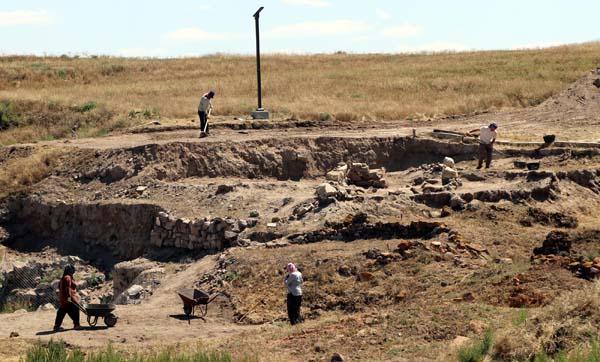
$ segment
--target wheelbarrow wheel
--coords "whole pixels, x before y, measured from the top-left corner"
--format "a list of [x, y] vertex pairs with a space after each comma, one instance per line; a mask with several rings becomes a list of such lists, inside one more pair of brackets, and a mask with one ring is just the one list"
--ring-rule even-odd
[[104, 317], [104, 322], [107, 327], [114, 327], [116, 324], [118, 320], [118, 318], [113, 314], [111, 313]]
[[98, 317], [96, 316], [89, 316], [88, 314], [87, 319], [88, 324], [92, 327], [95, 327], [97, 323]]
[[191, 305], [185, 304], [183, 307], [184, 314], [189, 317], [193, 312], [193, 307]]

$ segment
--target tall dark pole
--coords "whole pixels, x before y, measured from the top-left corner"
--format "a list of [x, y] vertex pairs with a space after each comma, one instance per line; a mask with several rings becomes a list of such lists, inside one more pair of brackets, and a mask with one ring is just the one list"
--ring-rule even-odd
[[259, 21], [260, 13], [265, 7], [260, 7], [253, 16], [255, 19], [256, 45], [256, 53], [257, 75], [257, 82], [258, 90], [257, 88], [258, 98], [258, 107], [256, 111], [252, 112], [252, 117], [256, 119], [269, 119], [269, 113], [262, 108], [262, 90], [261, 77], [260, 54], [260, 44]]
[[260, 55], [260, 45], [259, 22], [259, 17], [260, 13], [265, 7], [260, 7], [253, 16], [254, 16], [255, 20], [256, 44], [256, 56], [257, 72], [258, 94], [258, 110], [262, 109], [262, 101], [261, 82], [261, 78]]

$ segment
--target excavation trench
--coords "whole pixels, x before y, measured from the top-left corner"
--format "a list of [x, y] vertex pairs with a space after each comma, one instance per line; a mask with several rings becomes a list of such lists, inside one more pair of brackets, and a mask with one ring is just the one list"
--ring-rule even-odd
[[7, 220], [3, 225], [9, 232], [10, 238], [5, 244], [14, 249], [24, 252], [33, 252], [40, 251], [47, 246], [55, 247], [61, 255], [75, 255], [88, 260], [94, 265], [104, 270], [110, 270], [114, 264], [122, 260], [135, 258], [144, 254], [148, 249], [154, 218], [161, 208], [153, 204], [101, 203], [81, 203], [69, 204], [62, 202], [47, 203], [31, 196], [12, 200], [8, 205], [9, 213]]
[[266, 139], [241, 142], [224, 142], [151, 144], [132, 148], [104, 151], [95, 151], [95, 160], [75, 167], [80, 172], [77, 176], [83, 181], [98, 179], [106, 183], [110, 183], [140, 175], [165, 180], [176, 180], [189, 177], [236, 177], [253, 179], [260, 178], [275, 178], [281, 180], [297, 180], [322, 176], [342, 162], [361, 162], [373, 167], [384, 167], [389, 171], [397, 171], [427, 163], [438, 162], [446, 156], [454, 157], [456, 161], [471, 159], [476, 154], [477, 146], [457, 143], [450, 143], [427, 139], [415, 139], [408, 137], [374, 137], [370, 138], [326, 137], [310, 138], [299, 137], [286, 139]]
[[[477, 158], [477, 145], [408, 137], [324, 137], [315, 138], [303, 137], [280, 139], [275, 138], [235, 142], [174, 142], [162, 144], [152, 144], [129, 148], [109, 150], [95, 150], [92, 159], [86, 158], [65, 172], [71, 173], [75, 169], [77, 178], [84, 182], [97, 179], [105, 183], [111, 183], [138, 176], [171, 181], [192, 177], [235, 177], [252, 179], [271, 178], [282, 180], [296, 180], [320, 177], [337, 166], [341, 162], [359, 162], [368, 164], [372, 168], [384, 167], [389, 171], [401, 171], [424, 164], [440, 162], [446, 156], [453, 157], [456, 162]], [[525, 149], [511, 149], [503, 151], [497, 157], [533, 157], [540, 158], [567, 154], [570, 158], [594, 157], [600, 155], [600, 150], [576, 150], [557, 148], [551, 148], [538, 151]]]

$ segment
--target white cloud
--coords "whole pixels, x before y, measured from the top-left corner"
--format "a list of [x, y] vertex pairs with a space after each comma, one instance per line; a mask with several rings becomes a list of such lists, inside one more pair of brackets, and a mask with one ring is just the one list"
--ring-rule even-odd
[[411, 24], [402, 24], [404, 25], [395, 26], [386, 28], [381, 31], [381, 35], [388, 37], [401, 38], [414, 37], [422, 32], [422, 28], [419, 26]]
[[44, 10], [18, 10], [14, 11], [0, 11], [0, 26], [27, 25], [39, 25], [50, 24], [54, 22], [55, 18], [51, 14]]
[[282, 3], [290, 5], [302, 5], [314, 7], [327, 7], [331, 6], [331, 3], [327, 1], [323, 0], [281, 0]]
[[390, 13], [383, 9], [379, 8], [378, 7], [375, 11], [377, 17], [383, 20], [389, 20], [392, 16]]
[[433, 52], [456, 51], [466, 51], [470, 49], [465, 45], [460, 43], [450, 42], [433, 42], [435, 43], [430, 43], [419, 46], [400, 46], [397, 50], [398, 52], [405, 53]]
[[353, 34], [365, 32], [369, 29], [368, 25], [364, 22], [360, 21], [346, 20], [335, 20], [331, 21], [310, 21], [276, 27], [270, 30], [265, 34], [269, 37], [305, 37], [310, 36], [333, 35]]
[[198, 28], [192, 27], [188, 28], [184, 28], [180, 29], [167, 33], [163, 37], [164, 39], [185, 42], [209, 41], [212, 40], [223, 40], [232, 38], [235, 35], [231, 33], [218, 33], [208, 32]]

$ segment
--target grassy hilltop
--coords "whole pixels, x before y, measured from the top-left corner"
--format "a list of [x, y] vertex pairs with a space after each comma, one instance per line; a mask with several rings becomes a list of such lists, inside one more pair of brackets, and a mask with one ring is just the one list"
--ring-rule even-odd
[[[429, 54], [385, 55], [376, 54], [288, 55], [267, 55], [263, 59], [264, 82], [264, 105], [277, 116], [296, 116], [302, 118], [328, 118], [332, 116], [340, 120], [425, 118], [438, 115], [459, 114], [506, 107], [525, 107], [538, 104], [576, 79], [584, 72], [600, 65], [600, 42], [535, 50], [499, 51]], [[254, 58], [245, 56], [214, 55], [205, 57], [176, 59], [141, 59], [102, 57], [87, 58], [10, 56], [0, 58], [0, 126], [11, 130], [0, 135], [0, 144], [65, 137], [74, 125], [80, 126], [80, 135], [92, 136], [158, 116], [169, 118], [194, 117], [199, 96], [209, 88], [216, 89], [215, 115], [244, 115], [255, 107], [256, 87]]]

